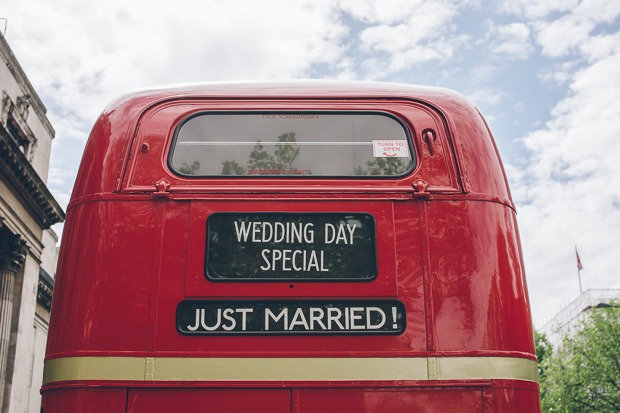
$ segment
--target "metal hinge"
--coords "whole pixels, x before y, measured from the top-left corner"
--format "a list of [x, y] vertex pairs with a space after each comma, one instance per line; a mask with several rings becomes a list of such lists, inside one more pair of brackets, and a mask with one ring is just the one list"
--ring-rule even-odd
[[169, 189], [171, 185], [169, 181], [164, 178], [162, 178], [155, 183], [155, 191], [151, 194], [153, 198], [164, 199], [169, 199], [171, 194], [170, 195]]
[[432, 197], [431, 193], [427, 192], [428, 184], [428, 183], [423, 180], [419, 179], [412, 184], [414, 190], [413, 197], [415, 199], [428, 199], [428, 200], [432, 199]]

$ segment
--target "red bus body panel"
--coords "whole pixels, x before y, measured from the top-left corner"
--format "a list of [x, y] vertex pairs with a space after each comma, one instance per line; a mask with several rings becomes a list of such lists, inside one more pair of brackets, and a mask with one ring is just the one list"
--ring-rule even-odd
[[[96, 122], [85, 149], [64, 228], [48, 341], [43, 396], [44, 412], [275, 412], [444, 412], [458, 410], [464, 412], [540, 412], [531, 320], [514, 208], [498, 152], [484, 120], [473, 104], [457, 93], [441, 89], [385, 84], [301, 82], [268, 84], [220, 84], [134, 93], [110, 105]], [[177, 175], [166, 165], [175, 127], [193, 113], [209, 111], [267, 111], [381, 111], [400, 119], [410, 132], [417, 165], [412, 174], [393, 178], [344, 178], [280, 177], [188, 178]], [[343, 212], [370, 214], [376, 222], [377, 278], [366, 282], [335, 281], [211, 282], [205, 278], [205, 220], [222, 211], [256, 213], [271, 212], [294, 213]], [[181, 301], [194, 299], [248, 300], [393, 299], [402, 302], [406, 311], [406, 330], [400, 335], [191, 336], [178, 333], [175, 314]], [[424, 139], [424, 130], [433, 130], [437, 137], [432, 149]], [[394, 362], [394, 374], [386, 366]]]

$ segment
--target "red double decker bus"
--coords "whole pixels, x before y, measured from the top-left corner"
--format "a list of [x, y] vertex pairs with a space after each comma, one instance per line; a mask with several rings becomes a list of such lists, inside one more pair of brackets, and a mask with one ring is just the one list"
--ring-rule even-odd
[[463, 96], [445, 89], [370, 83], [294, 82], [219, 84], [139, 92], [120, 98], [102, 113], [90, 134], [67, 213], [53, 302], [42, 392], [44, 412], [266, 412], [270, 413], [451, 412], [540, 412], [532, 327], [513, 202], [492, 135], [477, 108]]

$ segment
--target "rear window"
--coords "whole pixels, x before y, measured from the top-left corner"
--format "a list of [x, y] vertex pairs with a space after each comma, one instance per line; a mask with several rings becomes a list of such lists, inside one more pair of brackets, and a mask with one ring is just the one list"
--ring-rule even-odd
[[286, 177], [323, 176], [399, 176], [411, 171], [415, 166], [407, 130], [397, 118], [381, 113], [328, 113], [306, 112], [215, 113], [210, 112], [195, 115], [183, 122], [176, 131], [169, 160], [170, 169], [181, 175], [201, 177], [210, 176], [282, 176]]

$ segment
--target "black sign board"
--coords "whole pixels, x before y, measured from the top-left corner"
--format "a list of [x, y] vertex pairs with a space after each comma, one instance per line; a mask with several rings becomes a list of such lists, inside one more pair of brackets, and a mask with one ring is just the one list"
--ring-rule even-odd
[[358, 280], [372, 280], [377, 274], [374, 218], [370, 214], [358, 213], [216, 213], [209, 217], [207, 223], [207, 244], [205, 270], [207, 277], [212, 280], [288, 280], [303, 281], [320, 280], [327, 281]]
[[403, 304], [398, 300], [332, 301], [231, 301], [207, 300], [191, 300], [181, 302], [177, 308], [177, 329], [180, 333], [190, 335], [363, 335], [400, 334], [404, 332], [406, 325], [406, 316]]

